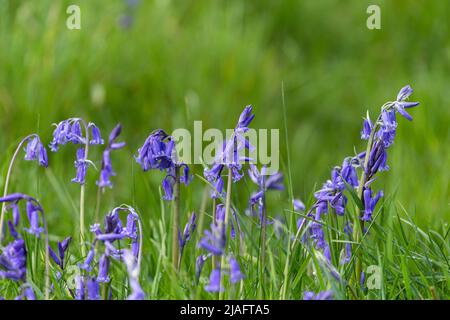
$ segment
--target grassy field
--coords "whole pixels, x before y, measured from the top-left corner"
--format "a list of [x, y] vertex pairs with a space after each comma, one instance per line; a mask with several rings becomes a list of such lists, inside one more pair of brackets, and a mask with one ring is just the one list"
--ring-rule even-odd
[[[384, 102], [394, 100], [400, 88], [408, 84], [414, 88], [413, 101], [420, 101], [420, 106], [411, 111], [414, 119], [411, 123], [399, 116], [396, 142], [388, 151], [389, 171], [380, 174], [374, 185], [386, 194], [369, 232], [357, 250], [364, 269], [372, 264], [382, 268], [381, 286], [378, 290], [351, 289], [332, 275], [336, 271], [344, 279], [350, 279], [355, 261], [345, 265], [335, 264], [333, 271], [324, 264], [322, 253], [312, 247], [300, 246], [290, 252], [288, 237], [278, 237], [274, 225], [268, 226], [266, 270], [262, 279], [258, 269], [260, 229], [256, 219], [245, 215], [249, 198], [255, 187], [247, 177], [233, 185], [232, 199], [244, 231], [245, 245], [237, 257], [246, 278], [235, 286], [227, 285], [223, 298], [302, 299], [305, 291], [332, 290], [336, 299], [448, 299], [450, 283], [449, 252], [450, 186], [450, 99], [447, 95], [450, 77], [450, 32], [448, 26], [450, 3], [442, 1], [306, 1], [138, 1], [135, 6], [132, 1], [22, 1], [0, 0], [0, 147], [1, 173], [0, 186], [3, 190], [9, 160], [20, 139], [33, 132], [38, 133], [46, 146], [52, 139], [53, 124], [70, 117], [79, 117], [98, 124], [104, 136], [119, 122], [124, 126], [120, 139], [128, 145], [111, 157], [117, 176], [113, 177], [114, 188], [101, 195], [100, 210], [102, 216], [124, 202], [136, 208], [142, 218], [144, 242], [140, 283], [148, 299], [218, 298], [217, 294], [204, 291], [211, 269], [210, 260], [206, 263], [198, 283], [195, 279], [195, 260], [201, 251], [195, 246], [211, 222], [213, 203], [203, 197], [207, 184], [201, 179], [203, 167], [193, 166], [194, 181], [181, 189], [181, 226], [187, 222], [190, 211], [206, 214], [185, 249], [180, 272], [176, 272], [171, 265], [171, 203], [162, 200], [160, 183], [164, 175], [155, 171], [144, 173], [133, 158], [151, 130], [162, 128], [169, 132], [177, 128], [192, 129], [194, 120], [203, 120], [203, 128], [233, 128], [244, 105], [253, 104], [255, 116], [252, 128], [280, 128], [282, 172], [285, 176], [285, 190], [267, 195], [267, 213], [270, 218], [281, 216], [286, 222], [283, 228], [293, 232], [299, 213], [292, 213], [291, 198], [301, 198], [309, 208], [313, 203], [313, 193], [329, 178], [331, 169], [347, 156], [366, 147], [360, 137], [363, 117], [368, 109], [375, 117]], [[68, 235], [74, 236], [66, 263], [74, 266], [81, 261], [78, 241], [79, 185], [69, 182], [74, 176], [75, 147], [64, 147], [57, 153], [49, 152], [49, 168], [44, 169], [26, 161], [16, 161], [10, 183], [10, 191], [29, 194], [39, 199], [46, 213], [51, 246]], [[43, 242], [24, 235], [29, 253], [28, 282], [33, 284], [37, 296], [43, 298]], [[129, 293], [126, 268], [115, 261], [111, 267], [111, 285], [114, 299], [126, 298]], [[86, 186], [86, 225], [94, 224], [98, 172], [89, 168]], [[66, 29], [66, 6], [75, 3], [81, 7], [81, 30]], [[369, 30], [366, 26], [367, 6], [376, 3], [381, 7], [381, 30]], [[71, 299], [66, 282], [56, 280], [56, 267], [52, 265], [53, 299]], [[0, 280], [0, 297], [13, 298], [19, 294], [19, 284], [9, 280]], [[101, 166], [101, 148], [93, 148], [88, 157], [97, 167]]]

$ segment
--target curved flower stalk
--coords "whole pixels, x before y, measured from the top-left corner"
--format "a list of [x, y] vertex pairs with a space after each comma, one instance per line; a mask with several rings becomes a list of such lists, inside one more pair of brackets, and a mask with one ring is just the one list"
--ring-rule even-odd
[[[26, 266], [27, 252], [24, 241], [17, 230], [20, 220], [20, 213], [18, 205], [21, 201], [26, 202], [26, 209], [29, 226], [28, 228], [25, 227], [22, 229], [39, 239], [42, 233], [44, 234], [45, 242], [45, 299], [49, 299], [50, 280], [49, 273], [49, 245], [47, 225], [43, 208], [35, 198], [21, 193], [14, 193], [1, 198], [0, 203], [7, 203], [12, 212], [12, 220], [8, 221], [9, 230], [11, 235], [15, 240], [7, 245], [0, 257], [0, 266], [5, 270], [0, 270], [0, 279], [5, 278], [26, 283]], [[42, 222], [42, 227], [40, 221]]]
[[76, 170], [76, 177], [72, 179], [72, 182], [80, 184], [80, 223], [80, 232], [81, 252], [84, 257], [85, 255], [84, 242], [85, 227], [84, 220], [85, 216], [84, 212], [85, 190], [85, 179], [88, 167], [91, 163], [88, 158], [89, 145], [99, 145], [104, 143], [104, 141], [101, 137], [100, 131], [96, 125], [91, 122], [87, 124], [82, 118], [69, 118], [58, 123], [53, 133], [53, 139], [49, 146], [52, 152], [58, 152], [59, 146], [71, 143], [79, 146], [76, 153], [76, 159], [74, 163]]
[[172, 234], [172, 260], [175, 271], [179, 269], [180, 252], [178, 236], [180, 222], [180, 183], [188, 185], [192, 177], [189, 173], [189, 169], [188, 165], [178, 160], [175, 148], [175, 143], [172, 136], [168, 135], [164, 130], [158, 129], [151, 133], [146, 140], [141, 148], [138, 149], [138, 154], [135, 159], [145, 172], [151, 169], [158, 169], [165, 172], [166, 176], [162, 181], [162, 186], [165, 194], [163, 197], [164, 200], [173, 201]]
[[[3, 191], [3, 197], [6, 197], [8, 193], [9, 183], [12, 172], [13, 165], [22, 147], [26, 144], [25, 151], [25, 160], [30, 161], [37, 160], [41, 166], [48, 168], [48, 161], [47, 152], [45, 147], [37, 134], [30, 134], [21, 140], [18, 145], [9, 164]], [[5, 201], [2, 205], [0, 216], [0, 246], [3, 239], [4, 220], [5, 210]]]
[[[76, 299], [84, 299], [87, 290], [87, 297], [96, 297], [96, 288], [102, 283], [106, 286], [110, 281], [109, 272], [110, 264], [110, 259], [124, 262], [124, 254], [126, 250], [130, 251], [136, 261], [135, 269], [140, 270], [142, 258], [142, 228], [140, 218], [136, 211], [130, 205], [122, 205], [115, 208], [105, 217], [103, 230], [98, 223], [91, 226], [91, 230], [94, 234], [95, 238], [90, 250], [84, 262], [80, 267], [86, 274], [79, 279], [79, 289], [76, 293]], [[98, 260], [98, 271], [97, 276], [92, 276], [96, 256], [97, 242], [102, 243], [104, 248]], [[131, 249], [117, 249], [114, 243], [125, 239], [131, 240]], [[122, 212], [127, 213], [127, 217], [125, 227], [118, 214]], [[88, 294], [91, 289], [92, 295]]]
[[250, 164], [250, 169], [248, 172], [250, 178], [258, 187], [258, 191], [252, 194], [250, 199], [250, 203], [252, 210], [256, 206], [258, 207], [258, 211], [261, 227], [260, 258], [260, 284], [261, 296], [264, 285], [264, 271], [265, 267], [266, 245], [267, 212], [266, 209], [266, 192], [269, 190], [276, 190], [280, 191], [284, 189], [283, 180], [283, 175], [278, 172], [271, 175], [267, 175], [266, 168], [265, 166], [261, 167], [261, 173], [254, 164]]

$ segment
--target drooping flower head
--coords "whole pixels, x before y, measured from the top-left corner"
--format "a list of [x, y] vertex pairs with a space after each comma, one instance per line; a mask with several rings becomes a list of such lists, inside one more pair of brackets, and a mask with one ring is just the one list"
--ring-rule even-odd
[[316, 294], [314, 292], [308, 291], [305, 292], [303, 298], [305, 300], [332, 300], [333, 296], [333, 292], [330, 290], [326, 290], [328, 291], [322, 291]]
[[183, 252], [183, 250], [186, 244], [190, 239], [196, 228], [196, 217], [195, 212], [192, 212], [191, 216], [189, 220], [186, 224], [183, 233], [179, 230], [179, 247], [181, 252]]
[[214, 187], [211, 193], [211, 198], [217, 198], [223, 195], [223, 186], [224, 184], [222, 176], [224, 167], [227, 167], [232, 173], [233, 182], [239, 181], [244, 176], [241, 172], [242, 168], [242, 163], [250, 161], [249, 157], [240, 156], [240, 153], [247, 150], [252, 151], [254, 148], [244, 134], [250, 129], [248, 127], [255, 116], [252, 113], [252, 106], [250, 105], [245, 107], [239, 118], [238, 122], [233, 131], [233, 135], [224, 142], [221, 150], [216, 155], [215, 162], [211, 166], [211, 168], [204, 168], [204, 176]]
[[169, 135], [162, 129], [158, 129], [149, 135], [142, 147], [138, 149], [138, 154], [135, 158], [137, 162], [145, 172], [151, 169], [158, 169], [165, 172], [166, 176], [162, 181], [162, 185], [164, 193], [163, 200], [174, 200], [173, 189], [178, 175], [179, 182], [188, 185], [191, 179], [188, 165], [182, 162], [178, 161], [173, 137]]
[[76, 156], [75, 167], [77, 172], [75, 177], [71, 181], [82, 185], [85, 183], [85, 178], [88, 166], [89, 166], [90, 162], [87, 158], [86, 149], [87, 145], [99, 145], [104, 143], [104, 140], [101, 138], [100, 131], [97, 126], [93, 123], [86, 124], [81, 118], [69, 118], [58, 123], [53, 133], [53, 139], [49, 146], [52, 152], [58, 151], [60, 145], [65, 145], [69, 143], [76, 145], [82, 145], [77, 149]]
[[44, 167], [48, 167], [48, 158], [46, 149], [42, 142], [37, 134], [32, 134], [24, 139], [27, 143], [27, 145], [25, 149], [25, 160], [30, 161], [38, 160], [39, 164]]

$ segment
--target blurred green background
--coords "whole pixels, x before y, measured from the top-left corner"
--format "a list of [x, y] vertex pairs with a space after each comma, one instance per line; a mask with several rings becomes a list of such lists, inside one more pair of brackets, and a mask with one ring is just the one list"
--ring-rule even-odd
[[[412, 100], [421, 102], [421, 106], [411, 111], [413, 122], [400, 118], [396, 142], [389, 152], [390, 171], [381, 175], [378, 184], [410, 213], [421, 226], [439, 226], [450, 221], [449, 171], [450, 121], [450, 33], [449, 28], [450, 2], [444, 1], [248, 1], [138, 1], [104, 0], [38, 1], [0, 0], [0, 145], [2, 166], [6, 165], [19, 138], [37, 130], [46, 144], [51, 140], [52, 124], [68, 117], [82, 117], [97, 124], [105, 136], [118, 121], [124, 125], [122, 139], [128, 142], [127, 150], [113, 154], [113, 164], [118, 174], [114, 179], [115, 188], [105, 193], [102, 211], [124, 202], [135, 204], [147, 215], [160, 208], [145, 208], [149, 198], [159, 200], [158, 187], [162, 176], [158, 173], [143, 174], [131, 158], [151, 130], [160, 127], [170, 131], [179, 127], [192, 128], [193, 120], [203, 120], [203, 127], [232, 128], [244, 105], [254, 104], [256, 116], [253, 128], [281, 128], [282, 160], [286, 164], [282, 99], [282, 82], [286, 101], [294, 194], [304, 200], [328, 177], [333, 166], [341, 163], [344, 157], [365, 148], [358, 135], [367, 109], [375, 117], [384, 101], [393, 100], [402, 86], [410, 84], [415, 90]], [[50, 169], [46, 171], [22, 160], [15, 168], [11, 190], [38, 194], [47, 210], [51, 228], [76, 226], [75, 220], [66, 218], [77, 213], [79, 187], [70, 183], [75, 171], [73, 167], [75, 148], [68, 146], [50, 157]], [[381, 7], [381, 31], [366, 28], [367, 8], [372, 3]], [[81, 7], [81, 30], [68, 30], [66, 9], [72, 3]], [[186, 209], [198, 208], [202, 182], [197, 180], [189, 191]], [[97, 173], [90, 171], [88, 179], [89, 203], [95, 203]], [[99, 166], [101, 149], [92, 148], [91, 159]], [[279, 197], [287, 206], [286, 192]]]

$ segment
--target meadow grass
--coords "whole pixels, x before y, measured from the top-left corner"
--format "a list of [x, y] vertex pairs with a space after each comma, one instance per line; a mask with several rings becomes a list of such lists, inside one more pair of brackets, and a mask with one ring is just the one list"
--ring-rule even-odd
[[[210, 260], [206, 264], [198, 282], [195, 278], [195, 260], [200, 251], [196, 246], [202, 231], [208, 228], [212, 217], [212, 202], [203, 198], [207, 184], [202, 178], [202, 166], [193, 167], [194, 180], [189, 187], [181, 187], [181, 226], [185, 224], [191, 211], [197, 211], [201, 222], [185, 249], [179, 272], [173, 269], [171, 254], [171, 205], [161, 199], [160, 182], [164, 174], [158, 172], [144, 173], [132, 158], [151, 130], [161, 127], [169, 130], [181, 127], [192, 129], [193, 120], [202, 120], [204, 127], [231, 128], [242, 107], [251, 102], [255, 108], [254, 128], [281, 128], [281, 170], [285, 175], [285, 192], [267, 195], [268, 218], [280, 217], [284, 222], [281, 230], [295, 230], [295, 222], [303, 213], [293, 211], [292, 198], [301, 198], [309, 208], [313, 203], [312, 194], [327, 178], [332, 167], [353, 151], [365, 147], [359, 138], [362, 117], [367, 109], [376, 114], [386, 98], [395, 96], [397, 89], [409, 82], [415, 89], [414, 97], [422, 103], [414, 112], [414, 122], [401, 119], [395, 144], [389, 151], [389, 172], [383, 173], [375, 184], [386, 192], [366, 235], [357, 249], [365, 272], [368, 266], [380, 266], [380, 289], [351, 291], [333, 276], [320, 251], [299, 244], [291, 251], [291, 239], [271, 225], [268, 229], [264, 299], [302, 299], [305, 291], [333, 290], [335, 299], [448, 299], [450, 285], [449, 248], [450, 114], [447, 94], [450, 39], [447, 23], [450, 5], [443, 1], [390, 2], [384, 1], [356, 1], [344, 6], [339, 1], [227, 2], [197, 2], [142, 1], [133, 12], [133, 25], [126, 30], [118, 22], [127, 9], [122, 1], [78, 1], [82, 11], [82, 30], [67, 31], [65, 9], [72, 1], [0, 1], [0, 81], [1, 171], [0, 188], [3, 188], [7, 166], [20, 137], [37, 131], [46, 144], [51, 140], [52, 123], [78, 115], [99, 125], [104, 135], [119, 122], [124, 126], [122, 137], [128, 146], [111, 157], [118, 174], [114, 179], [114, 188], [103, 194], [99, 209], [101, 216], [122, 203], [133, 205], [142, 217], [144, 242], [140, 283], [148, 299], [217, 299], [218, 295], [204, 291], [211, 269]], [[51, 245], [67, 236], [78, 234], [79, 187], [71, 183], [75, 148], [69, 147], [49, 156], [50, 167], [46, 170], [24, 161], [17, 161], [10, 183], [10, 192], [23, 192], [38, 198], [46, 211]], [[224, 299], [259, 299], [261, 275], [257, 272], [260, 247], [258, 221], [244, 214], [254, 185], [245, 178], [232, 187], [232, 207], [236, 209], [245, 237], [245, 245], [237, 258], [246, 278], [235, 286], [226, 284]], [[27, 236], [29, 281], [39, 299], [44, 297], [44, 243]], [[123, 264], [113, 263], [111, 274], [114, 299], [128, 297], [127, 273]], [[86, 224], [94, 223], [98, 171], [92, 170], [87, 175]], [[337, 253], [345, 244], [342, 221], [324, 221], [324, 227]], [[374, 2], [382, 8], [382, 30], [370, 31], [365, 27], [366, 7]], [[53, 299], [71, 299], [66, 283], [57, 279], [52, 265]], [[18, 284], [0, 279], [0, 295], [11, 299], [19, 294]], [[69, 247], [69, 265], [74, 266], [81, 262], [78, 240]], [[337, 270], [347, 280], [350, 276], [352, 263], [336, 266]], [[91, 148], [89, 157], [100, 167], [101, 149]]]

